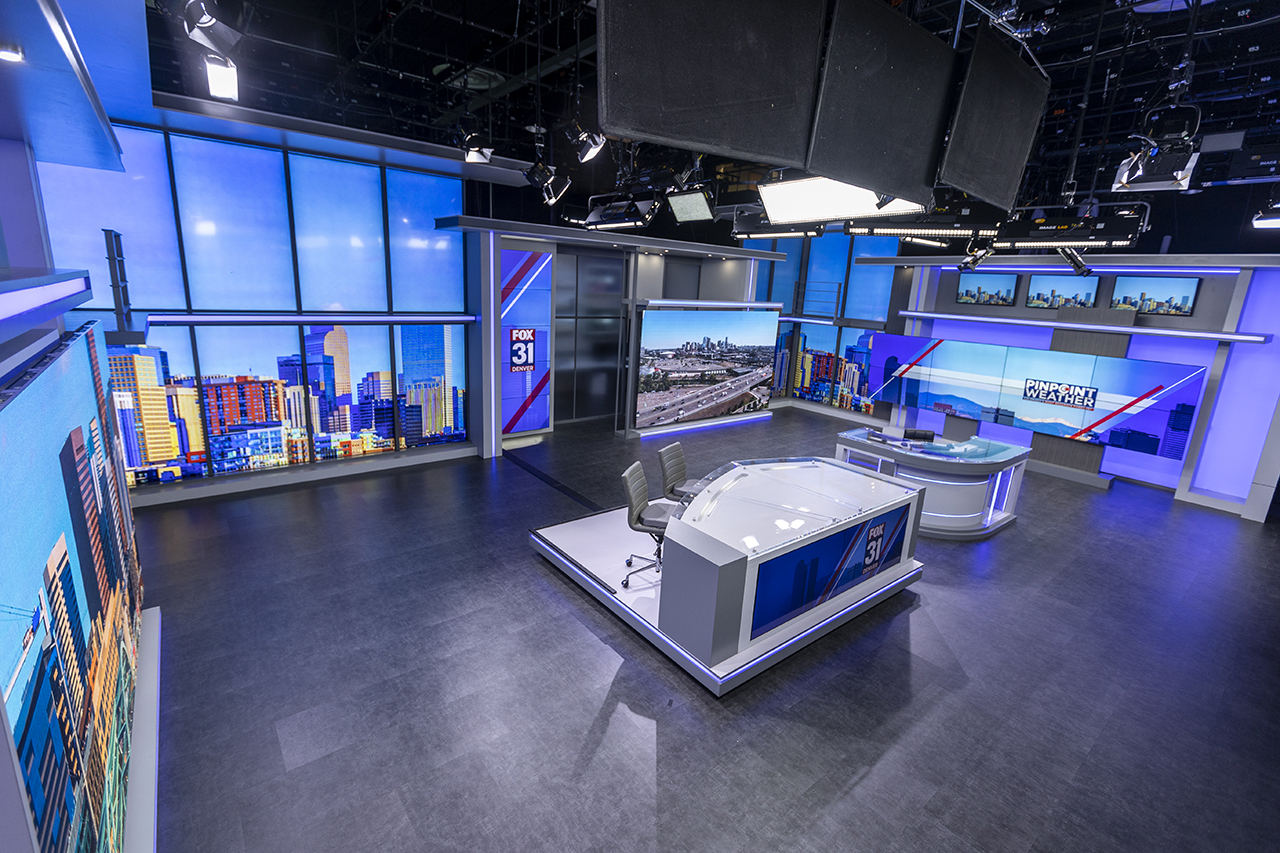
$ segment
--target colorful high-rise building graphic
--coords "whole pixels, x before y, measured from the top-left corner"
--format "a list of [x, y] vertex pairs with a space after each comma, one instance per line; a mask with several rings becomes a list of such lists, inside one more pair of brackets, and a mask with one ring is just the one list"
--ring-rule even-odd
[[[0, 585], [8, 611], [30, 613], [19, 646], [15, 634], [3, 629], [16, 668], [4, 674], [4, 696], [40, 853], [118, 853], [122, 850], [136, 658], [142, 588], [122, 471], [129, 455], [141, 461], [143, 450], [134, 421], [122, 416], [119, 423], [132, 429], [133, 444], [99, 419], [109, 409], [91, 337], [86, 333], [65, 344], [63, 370], [46, 370], [17, 397], [18, 403], [45, 395], [58, 404], [38, 406], [35, 417], [0, 406], [0, 442], [22, 433], [37, 451], [8, 460], [8, 469], [21, 468], [20, 476], [0, 479], [10, 520], [24, 530], [28, 542], [50, 549], [32, 563], [31, 548], [16, 544], [0, 553]], [[166, 374], [168, 364], [148, 353], [127, 353], [115, 363], [146, 379]], [[110, 396], [118, 412], [133, 414], [138, 398], [128, 390], [114, 389]], [[10, 555], [21, 548], [27, 552], [20, 565]], [[47, 434], [54, 421], [60, 433]]]

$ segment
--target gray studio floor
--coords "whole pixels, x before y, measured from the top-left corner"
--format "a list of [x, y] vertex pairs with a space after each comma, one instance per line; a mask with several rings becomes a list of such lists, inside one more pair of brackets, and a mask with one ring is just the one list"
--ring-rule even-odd
[[[1040, 475], [1027, 474], [1017, 524], [985, 543], [919, 542], [925, 580], [722, 699], [715, 698], [527, 547], [527, 530], [623, 503], [619, 472], [637, 457], [656, 480], [659, 439], [624, 441], [598, 423], [571, 426], [500, 461], [461, 460], [394, 474], [137, 513], [147, 603], [164, 611], [159, 832], [160, 853], [330, 851], [1252, 851], [1280, 849], [1280, 529], [1173, 502], [1171, 494], [1123, 482], [1107, 493]], [[688, 433], [681, 437], [694, 475], [736, 458], [832, 454], [840, 421], [787, 408], [771, 421]]]

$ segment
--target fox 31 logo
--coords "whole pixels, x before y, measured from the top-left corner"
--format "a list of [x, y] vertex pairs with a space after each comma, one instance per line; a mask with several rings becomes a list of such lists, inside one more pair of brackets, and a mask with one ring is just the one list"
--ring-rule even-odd
[[534, 370], [535, 362], [535, 330], [531, 328], [511, 328], [510, 333], [510, 372], [530, 372]]

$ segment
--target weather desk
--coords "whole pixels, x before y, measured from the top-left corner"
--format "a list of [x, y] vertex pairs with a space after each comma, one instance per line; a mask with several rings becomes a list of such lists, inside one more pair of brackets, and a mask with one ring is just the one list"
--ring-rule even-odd
[[1015, 520], [1014, 510], [1030, 448], [977, 437], [961, 441], [909, 441], [864, 428], [840, 433], [837, 437], [836, 457], [925, 487], [920, 534], [931, 537], [950, 539], [980, 539], [989, 536]]
[[699, 481], [695, 492], [675, 506], [666, 528], [661, 572], [638, 572], [622, 587], [630, 551], [652, 550], [653, 542], [627, 527], [625, 507], [532, 532], [532, 546], [719, 696], [919, 579], [922, 565], [913, 557], [922, 490], [913, 484], [832, 459], [807, 457], [731, 462]]

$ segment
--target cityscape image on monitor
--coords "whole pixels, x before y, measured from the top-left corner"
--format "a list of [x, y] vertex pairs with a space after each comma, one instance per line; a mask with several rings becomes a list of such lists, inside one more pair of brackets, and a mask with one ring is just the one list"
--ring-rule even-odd
[[1112, 309], [1131, 310], [1144, 314], [1190, 316], [1193, 311], [1199, 284], [1199, 278], [1179, 277], [1117, 276], [1111, 303]]
[[1033, 308], [1055, 309], [1060, 308], [1091, 308], [1095, 307], [1098, 276], [1032, 275], [1026, 301], [1026, 307]]
[[719, 310], [680, 311], [676, 310], [648, 310], [642, 315], [635, 423], [638, 429], [761, 410], [767, 407], [771, 397], [779, 313], [775, 311]]
[[1017, 276], [1013, 274], [962, 273], [959, 278], [956, 301], [962, 304], [972, 304], [1014, 307], [1017, 284]]

